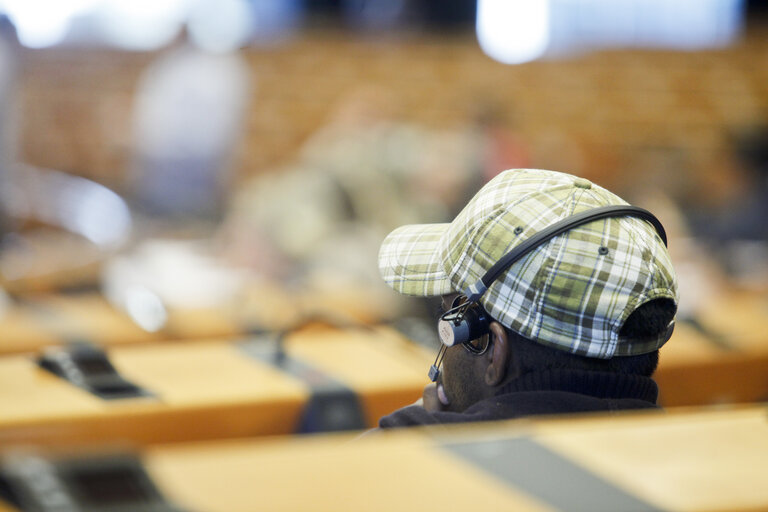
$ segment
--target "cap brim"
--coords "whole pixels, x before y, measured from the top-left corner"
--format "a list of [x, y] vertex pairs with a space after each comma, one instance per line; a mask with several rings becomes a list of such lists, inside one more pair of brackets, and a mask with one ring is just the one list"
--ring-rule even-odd
[[453, 288], [441, 260], [440, 241], [451, 224], [424, 224], [403, 226], [393, 231], [386, 237], [381, 246], [378, 259], [380, 272], [385, 282], [396, 291], [405, 295], [422, 296], [438, 296], [454, 292]]

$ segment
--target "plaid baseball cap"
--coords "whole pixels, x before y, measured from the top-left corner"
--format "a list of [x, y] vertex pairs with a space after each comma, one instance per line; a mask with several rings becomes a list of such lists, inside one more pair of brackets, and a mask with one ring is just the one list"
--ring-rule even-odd
[[[677, 281], [668, 251], [656, 230], [648, 221], [630, 215], [592, 221], [572, 229], [537, 247], [508, 268], [480, 298], [480, 303], [493, 318], [520, 335], [545, 345], [588, 357], [607, 358], [647, 353], [658, 349], [668, 338], [663, 334], [654, 339], [630, 340], [619, 336], [620, 328], [632, 312], [647, 301], [664, 297], [678, 303]], [[509, 251], [536, 233], [560, 220], [583, 211], [610, 205], [627, 205], [621, 198], [585, 179], [558, 172], [534, 169], [514, 169], [502, 172], [481, 189], [451, 223], [410, 225], [397, 228], [384, 239], [379, 254], [379, 268], [385, 282], [395, 290], [405, 295], [434, 296], [464, 292]]]

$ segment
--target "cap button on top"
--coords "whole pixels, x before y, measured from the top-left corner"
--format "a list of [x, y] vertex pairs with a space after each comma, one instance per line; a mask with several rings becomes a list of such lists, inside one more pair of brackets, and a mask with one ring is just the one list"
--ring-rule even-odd
[[573, 183], [575, 187], [586, 189], [590, 189], [592, 185], [590, 181], [586, 179], [582, 178], [576, 178]]

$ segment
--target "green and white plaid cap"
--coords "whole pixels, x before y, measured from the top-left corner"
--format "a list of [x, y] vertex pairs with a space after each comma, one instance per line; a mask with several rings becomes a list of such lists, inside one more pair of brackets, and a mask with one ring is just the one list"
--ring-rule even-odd
[[[667, 248], [650, 222], [635, 217], [623, 216], [594, 221], [575, 228], [541, 245], [516, 262], [490, 286], [480, 299], [481, 304], [494, 319], [526, 338], [579, 355], [600, 358], [641, 354], [657, 350], [666, 340], [666, 336], [639, 341], [620, 338], [619, 332], [624, 322], [637, 307], [652, 299], [665, 298], [678, 302], [676, 277]], [[386, 283], [403, 295], [434, 296], [463, 292], [482, 277], [490, 267], [516, 246], [551, 224], [582, 211], [609, 205], [627, 205], [625, 201], [609, 191], [582, 178], [559, 172], [531, 169], [513, 169], [501, 173], [482, 188], [451, 223], [402, 226], [386, 236], [379, 253], [379, 269]]]

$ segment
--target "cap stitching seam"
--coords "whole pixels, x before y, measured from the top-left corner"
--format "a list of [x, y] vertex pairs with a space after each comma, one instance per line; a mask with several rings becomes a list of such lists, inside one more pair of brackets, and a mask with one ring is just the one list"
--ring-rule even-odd
[[[555, 270], [553, 254], [555, 253], [554, 242], [566, 234], [566, 232], [553, 238], [542, 246], [544, 254], [544, 264], [541, 269], [547, 268], [547, 277], [541, 292], [537, 301], [533, 302], [533, 306], [532, 317], [539, 318], [539, 322], [533, 322], [537, 325], [536, 332], [537, 336], [542, 331], [543, 325], [543, 314], [541, 313], [545, 300], [548, 295], [555, 277]], [[572, 216], [579, 199], [575, 195], [571, 197], [571, 204], [567, 211], [567, 216]], [[561, 242], [560, 249], [564, 246]], [[533, 252], [529, 255], [533, 256]]]

